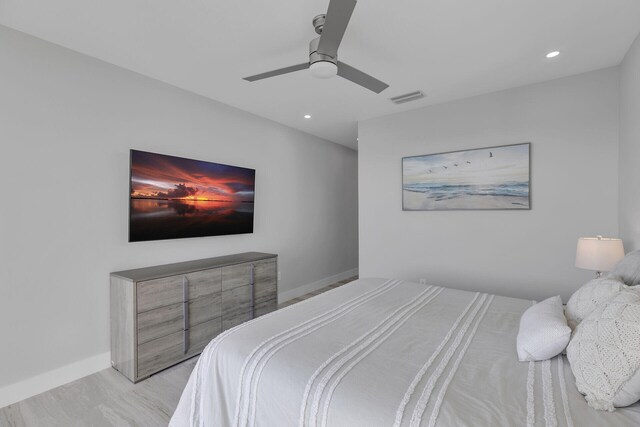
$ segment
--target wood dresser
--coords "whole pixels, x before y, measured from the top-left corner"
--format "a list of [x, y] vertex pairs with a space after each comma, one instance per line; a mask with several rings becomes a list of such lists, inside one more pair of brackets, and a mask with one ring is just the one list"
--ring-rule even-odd
[[146, 378], [159, 371], [200, 353], [213, 338], [223, 331], [253, 318], [277, 310], [277, 255], [257, 252], [245, 253], [111, 273], [111, 365], [135, 383]]

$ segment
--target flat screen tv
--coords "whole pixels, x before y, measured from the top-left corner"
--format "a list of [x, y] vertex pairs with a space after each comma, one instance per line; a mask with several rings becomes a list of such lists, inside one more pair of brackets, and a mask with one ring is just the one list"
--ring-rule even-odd
[[135, 150], [130, 151], [130, 195], [129, 242], [253, 233], [254, 216], [255, 170], [239, 167]]

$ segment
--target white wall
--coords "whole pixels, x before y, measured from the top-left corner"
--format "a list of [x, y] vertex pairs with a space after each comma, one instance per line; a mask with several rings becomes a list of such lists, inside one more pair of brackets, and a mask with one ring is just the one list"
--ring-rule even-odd
[[[25, 35], [0, 26], [0, 128], [1, 132], [0, 179], [5, 188], [0, 215], [0, 357], [0, 407], [44, 384], [54, 385], [76, 374], [107, 366], [109, 346], [109, 271], [250, 251], [279, 253], [280, 293], [296, 294], [296, 287], [316, 283], [336, 275], [352, 274], [357, 265], [357, 152]], [[254, 234], [127, 244], [129, 148], [256, 168], [256, 213]], [[29, 378], [62, 366], [52, 374]]]
[[[434, 106], [363, 122], [359, 126], [359, 252], [361, 277], [427, 278], [428, 283], [513, 296], [538, 299], [557, 294], [566, 297], [594, 274], [574, 267], [576, 241], [579, 236], [617, 235], [618, 69], [607, 69], [581, 75]], [[532, 211], [401, 211], [401, 157], [516, 143], [531, 142]]]
[[640, 249], [640, 117], [640, 35], [631, 47], [620, 67], [620, 175], [619, 210], [620, 232], [627, 251], [636, 249]]

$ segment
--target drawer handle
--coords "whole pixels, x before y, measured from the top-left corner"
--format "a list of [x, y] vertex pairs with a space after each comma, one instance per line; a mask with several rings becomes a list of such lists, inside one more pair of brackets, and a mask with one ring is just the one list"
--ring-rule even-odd
[[250, 270], [250, 283], [251, 303], [251, 319], [255, 318], [255, 265], [251, 263]]
[[189, 345], [189, 303], [187, 302], [183, 302], [183, 342], [184, 340], [183, 352], [185, 355], [188, 351]]
[[185, 276], [184, 275], [182, 279], [183, 295], [183, 302], [187, 302], [189, 299], [189, 281], [187, 277]]
[[187, 354], [189, 347], [189, 332], [188, 330], [184, 330], [183, 333], [183, 339], [184, 343], [183, 352], [185, 354]]
[[187, 277], [183, 276], [182, 280], [183, 292], [183, 344], [183, 352], [185, 355], [188, 351], [189, 345], [189, 289], [189, 281]]
[[183, 330], [187, 331], [188, 329], [189, 331], [189, 303], [187, 302], [183, 302]]

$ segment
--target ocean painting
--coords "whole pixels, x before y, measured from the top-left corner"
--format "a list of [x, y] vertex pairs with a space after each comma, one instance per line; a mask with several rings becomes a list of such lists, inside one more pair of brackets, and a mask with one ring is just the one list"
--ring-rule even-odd
[[254, 212], [255, 170], [245, 168], [140, 151], [131, 150], [130, 210], [129, 231], [129, 242], [248, 233], [253, 233]]
[[403, 210], [501, 210], [506, 209], [525, 210], [530, 209], [530, 143], [510, 145], [402, 158], [403, 182]]

